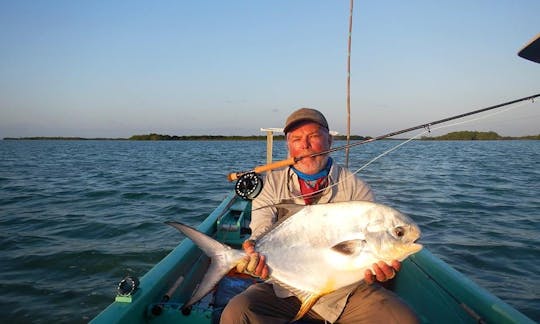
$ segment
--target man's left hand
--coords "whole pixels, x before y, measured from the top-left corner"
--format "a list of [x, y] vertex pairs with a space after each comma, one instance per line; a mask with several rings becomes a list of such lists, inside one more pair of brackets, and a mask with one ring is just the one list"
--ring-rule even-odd
[[267, 279], [269, 275], [269, 269], [264, 255], [259, 254], [255, 249], [255, 242], [251, 240], [246, 240], [242, 245], [242, 247], [246, 253], [246, 255], [236, 266], [236, 271], [240, 273], [246, 273], [252, 276], [264, 279]]
[[380, 261], [372, 265], [372, 270], [366, 270], [364, 278], [367, 284], [373, 284], [375, 281], [384, 282], [394, 278], [396, 274], [401, 268], [401, 264], [398, 260], [393, 260], [390, 265], [386, 264], [384, 261]]

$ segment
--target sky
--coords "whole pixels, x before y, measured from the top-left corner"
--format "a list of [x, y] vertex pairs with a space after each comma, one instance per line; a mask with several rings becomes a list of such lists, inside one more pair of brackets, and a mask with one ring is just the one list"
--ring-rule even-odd
[[[332, 130], [344, 135], [347, 130], [347, 52], [350, 0], [196, 1], [71, 1], [12, 1], [0, 0], [0, 137], [61, 136], [125, 138], [135, 134], [202, 135], [262, 135], [261, 127], [282, 127], [287, 116], [299, 107], [315, 107], [325, 114]], [[540, 32], [540, 0], [360, 1], [354, 1], [351, 60], [351, 134], [377, 136], [512, 100], [540, 93], [540, 65], [518, 57], [517, 52]], [[494, 131], [507, 136], [540, 134], [540, 99], [494, 115], [482, 114], [480, 120], [433, 130], [433, 135], [462, 130]]]

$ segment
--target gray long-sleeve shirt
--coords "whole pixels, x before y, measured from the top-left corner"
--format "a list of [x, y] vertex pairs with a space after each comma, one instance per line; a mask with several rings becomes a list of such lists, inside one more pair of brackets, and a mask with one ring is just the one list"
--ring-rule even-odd
[[[285, 201], [300, 204], [305, 204], [301, 194], [298, 177], [291, 167], [273, 171], [267, 174], [262, 191], [252, 204], [252, 218], [250, 226], [252, 231], [251, 239], [256, 240], [267, 232], [279, 218], [278, 208], [268, 207]], [[348, 170], [334, 163], [329, 172], [328, 185], [321, 195], [318, 203], [365, 200], [374, 201], [373, 193], [368, 185]], [[348, 296], [358, 286], [352, 286], [344, 288], [322, 297], [312, 308], [321, 316], [331, 322], [335, 322], [344, 309]], [[283, 298], [292, 296], [291, 292], [274, 284], [274, 290], [277, 296]]]

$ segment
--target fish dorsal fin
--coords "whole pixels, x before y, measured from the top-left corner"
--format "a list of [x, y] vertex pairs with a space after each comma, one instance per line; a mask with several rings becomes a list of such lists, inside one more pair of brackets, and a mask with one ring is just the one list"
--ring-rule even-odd
[[278, 211], [279, 219], [285, 219], [294, 214], [298, 212], [302, 209], [306, 207], [306, 205], [305, 205], [294, 203], [294, 201], [290, 199], [284, 199], [279, 202], [279, 203], [263, 206], [252, 210], [257, 210], [267, 208], [276, 208]]
[[266, 208], [270, 208], [272, 207], [277, 209], [277, 221], [269, 228], [263, 233], [258, 236], [262, 237], [280, 225], [291, 216], [295, 214], [307, 206], [305, 205], [297, 204], [289, 200], [282, 200], [280, 203], [271, 205], [264, 206], [251, 210], [253, 211]]
[[295, 214], [307, 206], [303, 205], [294, 203], [292, 200], [283, 200], [279, 203], [274, 205], [278, 210], [278, 214], [280, 219], [285, 219]]
[[286, 221], [290, 216], [294, 215], [307, 206], [298, 204], [290, 203], [279, 203], [281, 204], [277, 204], [273, 207], [277, 208], [277, 221], [274, 225], [273, 228], [274, 228], [278, 226], [282, 223]]
[[330, 248], [336, 252], [346, 255], [354, 255], [359, 253], [364, 247], [366, 243], [366, 241], [365, 240], [357, 239], [352, 239], [354, 240], [349, 240], [341, 242], [333, 246], [334, 247]]

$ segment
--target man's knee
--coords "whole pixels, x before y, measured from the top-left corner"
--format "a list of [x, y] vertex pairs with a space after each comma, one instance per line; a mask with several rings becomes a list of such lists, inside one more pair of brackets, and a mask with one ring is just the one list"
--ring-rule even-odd
[[408, 306], [405, 302], [392, 292], [385, 289], [377, 285], [360, 287], [351, 295], [339, 321], [346, 323], [401, 323], [418, 323], [419, 320], [413, 309]]
[[386, 323], [415, 324], [420, 322], [420, 321], [414, 310], [398, 297], [394, 297], [393, 300], [388, 303], [387, 307], [385, 307], [384, 315], [386, 319], [383, 321]]
[[221, 323], [233, 323], [237, 321], [242, 318], [244, 318], [249, 309], [249, 299], [243, 294], [239, 294], [232, 298], [227, 304], [223, 310], [221, 317]]

